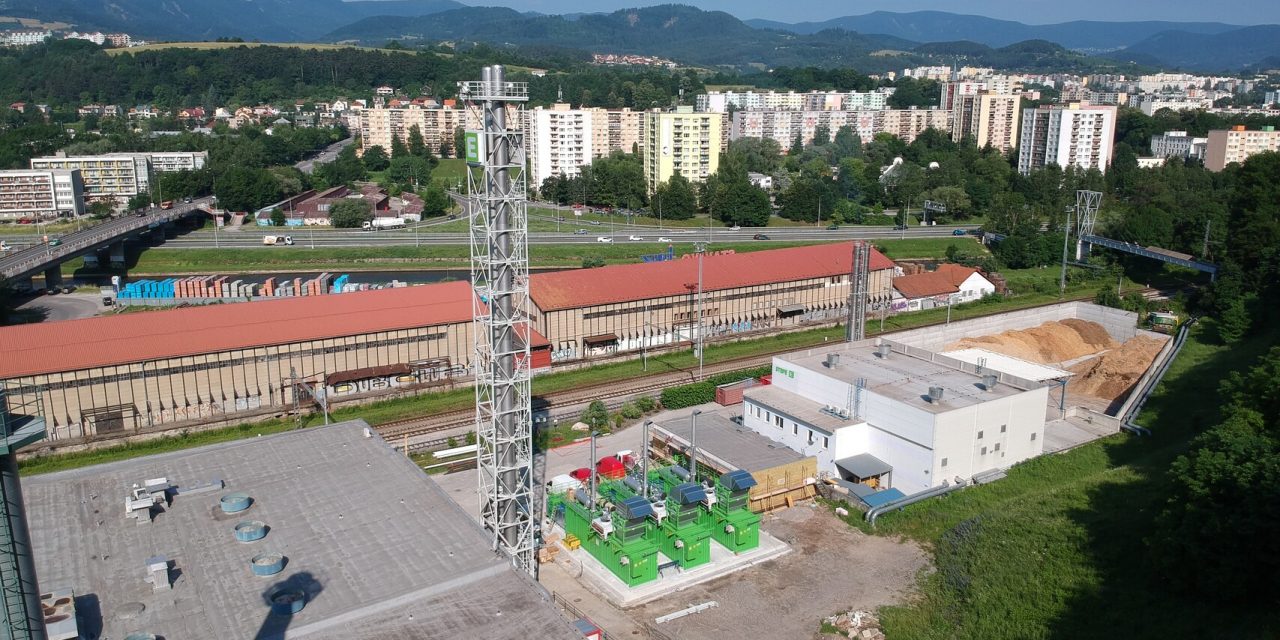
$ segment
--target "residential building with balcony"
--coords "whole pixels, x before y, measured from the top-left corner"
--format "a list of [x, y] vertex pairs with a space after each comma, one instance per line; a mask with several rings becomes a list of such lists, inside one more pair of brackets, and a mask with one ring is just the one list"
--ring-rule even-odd
[[1168, 131], [1162, 134], [1152, 135], [1150, 146], [1152, 156], [1163, 160], [1170, 157], [1193, 158], [1204, 161], [1208, 138], [1189, 136], [1186, 131]]
[[84, 214], [83, 185], [79, 170], [11, 170], [0, 172], [0, 220], [12, 220], [24, 218], [44, 218]]
[[1280, 151], [1280, 132], [1272, 126], [1265, 126], [1258, 130], [1249, 130], [1242, 126], [1235, 126], [1230, 129], [1209, 131], [1207, 141], [1205, 155], [1205, 167], [1211, 171], [1222, 171], [1228, 164], [1244, 162], [1249, 156], [1270, 151]]
[[1074, 166], [1080, 169], [1096, 169], [1104, 173], [1110, 164], [1114, 143], [1117, 107], [1109, 105], [1091, 105], [1085, 101], [1064, 105], [1047, 105], [1023, 111], [1021, 137], [1019, 148], [1018, 171], [1024, 175], [1050, 164], [1055, 164], [1063, 168]]
[[723, 126], [723, 115], [718, 113], [700, 113], [687, 106], [670, 111], [653, 110], [645, 113], [642, 152], [646, 181], [650, 192], [677, 173], [694, 182], [702, 182], [718, 170], [720, 155], [728, 141]]

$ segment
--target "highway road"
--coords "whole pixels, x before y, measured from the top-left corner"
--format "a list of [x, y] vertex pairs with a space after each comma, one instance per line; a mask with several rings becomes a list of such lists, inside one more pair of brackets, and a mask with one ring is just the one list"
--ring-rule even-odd
[[20, 250], [6, 252], [0, 259], [0, 281], [26, 276], [85, 253], [90, 249], [114, 242], [116, 238], [126, 237], [160, 224], [181, 218], [195, 209], [212, 204], [212, 198], [202, 198], [189, 203], [176, 204], [172, 209], [151, 208], [142, 215], [123, 216], [55, 238], [50, 238], [50, 244], [43, 243]]
[[[761, 242], [835, 241], [857, 239], [930, 238], [954, 236], [956, 231], [967, 232], [976, 228], [972, 225], [940, 225], [896, 230], [889, 227], [846, 226], [833, 230], [820, 227], [776, 227], [744, 228], [734, 231], [724, 227], [700, 228], [659, 228], [652, 226], [601, 223], [596, 225], [565, 220], [562, 232], [529, 232], [530, 244], [603, 244], [599, 238], [606, 238], [615, 244], [643, 242], [628, 240], [632, 235], [642, 238], [645, 243], [658, 244], [658, 238], [669, 238], [671, 244], [691, 244], [696, 242], [727, 243], [751, 242], [756, 234], [765, 234], [769, 239]], [[262, 236], [271, 233], [291, 235], [295, 243], [292, 247], [348, 247], [465, 245], [469, 243], [468, 234], [461, 232], [440, 232], [433, 229], [452, 221], [442, 219], [429, 221], [401, 230], [368, 231], [356, 229], [335, 229], [327, 227], [294, 227], [281, 230], [245, 226], [238, 230], [214, 232], [204, 230], [192, 232], [166, 241], [165, 248], [259, 248], [269, 250], [287, 250], [291, 247], [262, 245]], [[587, 234], [574, 234], [575, 229], [585, 229]]]
[[333, 161], [341, 150], [354, 142], [354, 138], [346, 138], [327, 147], [313, 157], [301, 161], [295, 164], [294, 167], [306, 174], [312, 173], [317, 163], [328, 163]]

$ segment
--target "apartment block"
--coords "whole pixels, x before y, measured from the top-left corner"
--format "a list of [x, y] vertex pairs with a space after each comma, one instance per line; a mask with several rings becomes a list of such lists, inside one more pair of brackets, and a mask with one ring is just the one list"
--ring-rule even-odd
[[1209, 97], [1194, 97], [1183, 95], [1176, 96], [1147, 94], [1133, 97], [1130, 101], [1130, 105], [1139, 108], [1144, 114], [1151, 116], [1160, 110], [1167, 109], [1174, 111], [1201, 110], [1207, 110], [1213, 106], [1213, 99]]
[[642, 154], [648, 188], [652, 191], [658, 184], [668, 181], [676, 172], [693, 182], [701, 182], [717, 171], [720, 153], [727, 142], [721, 113], [695, 113], [692, 107], [678, 107], [673, 111], [654, 110], [645, 113]]
[[592, 159], [608, 155], [615, 151], [630, 153], [640, 142], [642, 112], [634, 112], [628, 109], [610, 110], [599, 108], [573, 109], [567, 103], [557, 103], [548, 108], [536, 108], [527, 113], [526, 144], [531, 184], [540, 185], [548, 178], [556, 175], [577, 176], [582, 166], [590, 163]]
[[207, 166], [208, 153], [200, 150], [200, 152], [153, 152], [148, 154], [153, 172], [160, 173], [174, 172], [203, 169]]
[[997, 94], [981, 90], [976, 93], [956, 95], [952, 103], [952, 138], [957, 142], [966, 137], [973, 139], [979, 148], [991, 147], [1007, 154], [1017, 146], [1019, 118], [1021, 107], [1021, 97], [1014, 94]]
[[1150, 147], [1152, 157], [1163, 159], [1171, 157], [1193, 158], [1204, 161], [1208, 138], [1188, 136], [1186, 131], [1168, 131], [1162, 134], [1157, 134], [1152, 136]]
[[730, 129], [730, 139], [749, 137], [774, 139], [784, 149], [789, 148], [799, 135], [805, 144], [813, 144], [815, 132], [819, 126], [826, 126], [832, 138], [840, 128], [848, 126], [865, 142], [869, 141], [878, 133], [885, 132], [899, 137], [908, 143], [929, 127], [947, 132], [950, 122], [950, 111], [935, 109], [823, 111], [738, 111], [733, 114]]
[[698, 95], [695, 100], [696, 110], [702, 112], [726, 113], [731, 110], [738, 111], [776, 110], [797, 111], [841, 111], [866, 109], [879, 110], [888, 108], [887, 99], [895, 92], [892, 87], [867, 92], [811, 91], [806, 93], [788, 92], [721, 92], [715, 91]]
[[80, 215], [84, 214], [83, 185], [79, 170], [11, 170], [0, 172], [0, 219], [12, 220], [27, 217], [45, 218], [63, 215]]
[[0, 32], [0, 45], [9, 46], [30, 46], [40, 44], [52, 37], [52, 32], [45, 30], [16, 30]]
[[1047, 105], [1023, 111], [1018, 171], [1024, 174], [1053, 163], [1061, 167], [1074, 166], [1081, 169], [1093, 168], [1105, 173], [1110, 162], [1114, 143], [1117, 107], [1109, 105], [1090, 105], [1086, 101], [1064, 105]]
[[1205, 156], [1205, 167], [1211, 171], [1222, 171], [1228, 164], [1243, 162], [1252, 155], [1270, 151], [1280, 151], [1280, 132], [1272, 126], [1265, 126], [1258, 130], [1248, 130], [1243, 126], [1236, 126], [1226, 130], [1214, 130], [1208, 132]]
[[71, 157], [57, 156], [34, 158], [30, 161], [32, 170], [79, 170], [83, 183], [84, 197], [90, 199], [115, 199], [124, 200], [150, 190], [151, 166], [147, 154], [110, 154], [108, 155]]
[[1280, 105], [1280, 91], [1268, 91], [1264, 93], [1263, 106], [1271, 106]]

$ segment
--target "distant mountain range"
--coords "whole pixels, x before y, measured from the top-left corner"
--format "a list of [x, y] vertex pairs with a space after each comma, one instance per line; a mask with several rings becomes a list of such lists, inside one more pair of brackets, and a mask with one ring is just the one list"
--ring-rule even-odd
[[746, 24], [757, 28], [782, 30], [800, 34], [811, 34], [827, 29], [842, 29], [864, 33], [886, 34], [918, 42], [945, 42], [966, 40], [994, 47], [1000, 47], [1027, 40], [1046, 40], [1070, 49], [1086, 51], [1109, 51], [1125, 48], [1162, 32], [1174, 30], [1199, 34], [1216, 34], [1242, 28], [1237, 25], [1218, 23], [1188, 23], [1157, 21], [1123, 22], [1078, 21], [1041, 25], [1033, 25], [981, 16], [932, 11], [900, 13], [879, 11], [861, 15], [841, 17], [821, 22], [783, 23], [765, 20], [745, 20]]
[[[796, 66], [850, 66], [869, 73], [913, 65], [958, 62], [1006, 68], [1086, 72], [1113, 69], [1126, 63], [1204, 71], [1219, 71], [1274, 67], [1280, 58], [1280, 25], [1245, 27], [1221, 23], [1133, 22], [1080, 21], [1041, 25], [935, 11], [897, 13], [881, 11], [825, 21], [791, 24], [761, 20], [743, 21], [729, 14], [681, 5], [664, 5], [606, 13], [584, 13], [559, 16], [519, 12], [505, 8], [468, 6], [449, 0], [0, 0], [0, 15], [70, 23], [79, 30], [124, 31], [147, 39], [204, 40], [227, 37], [266, 41], [352, 41], [377, 45], [393, 39], [409, 44], [444, 40], [512, 45], [536, 45], [602, 52], [655, 55], [704, 66], [757, 67]], [[1105, 53], [1105, 59], [1072, 52]]]
[[1280, 68], [1280, 25], [1261, 25], [1212, 34], [1177, 31], [1167, 31], [1155, 34], [1122, 50], [1106, 54], [1113, 59], [1143, 63], [1159, 62], [1163, 65], [1203, 71], [1233, 70], [1248, 66], [1263, 69]]
[[410, 19], [368, 18], [332, 32], [324, 38], [329, 41], [375, 43], [396, 39], [406, 43], [421, 40], [473, 41], [517, 45], [542, 45], [602, 52], [656, 55], [707, 66], [864, 65], [871, 53], [886, 50], [909, 51], [918, 43], [894, 37], [833, 31], [807, 36], [754, 29], [727, 13], [680, 5], [661, 5], [602, 14], [580, 14], [572, 17], [523, 14], [507, 8], [465, 7]]
[[298, 41], [313, 40], [344, 25], [375, 15], [418, 16], [465, 6], [453, 0], [376, 0], [348, 2], [341, 0], [0, 0], [0, 16], [36, 18], [46, 22], [65, 22], [80, 30], [120, 31], [150, 39], [199, 40], [232, 37], [270, 41]]

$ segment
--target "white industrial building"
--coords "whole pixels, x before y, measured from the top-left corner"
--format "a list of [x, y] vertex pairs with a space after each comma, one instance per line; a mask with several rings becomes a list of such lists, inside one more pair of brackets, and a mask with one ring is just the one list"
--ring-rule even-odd
[[1193, 137], [1188, 135], [1186, 131], [1168, 131], [1161, 134], [1152, 135], [1150, 146], [1152, 157], [1163, 159], [1176, 156], [1183, 158], [1195, 158], [1202, 161], [1205, 156], [1208, 139], [1207, 137]]
[[772, 384], [748, 389], [744, 395], [743, 425], [800, 453], [818, 458], [818, 470], [848, 481], [899, 490], [909, 495], [960, 477], [966, 480], [1040, 455], [1043, 450], [1049, 386], [1036, 380], [1068, 375], [1045, 366], [1023, 378], [1015, 373], [977, 366], [949, 356], [885, 340], [868, 340], [773, 358]]

